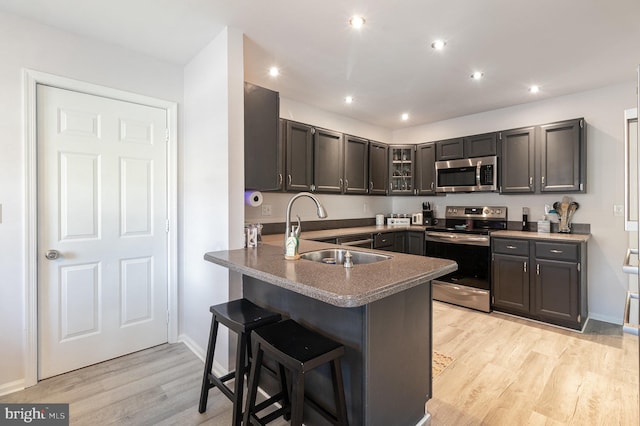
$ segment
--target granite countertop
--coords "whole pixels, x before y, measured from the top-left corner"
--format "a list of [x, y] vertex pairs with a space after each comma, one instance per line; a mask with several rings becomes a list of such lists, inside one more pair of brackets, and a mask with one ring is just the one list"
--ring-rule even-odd
[[[256, 248], [249, 248], [205, 253], [205, 260], [269, 283], [339, 307], [355, 307], [364, 305], [421, 284], [456, 270], [457, 264], [450, 260], [397, 253], [383, 252], [362, 248], [352, 249], [356, 251], [369, 251], [389, 255], [391, 259], [369, 264], [357, 264], [352, 268], [345, 268], [341, 265], [326, 264], [303, 259], [293, 261], [284, 259], [282, 236], [273, 235]], [[300, 239], [300, 253], [321, 249], [339, 247], [335, 245]], [[354, 229], [384, 228], [382, 227], [367, 227], [365, 228], [350, 228], [349, 233], [354, 235]], [[304, 238], [312, 238], [306, 234]]]
[[[426, 228], [422, 225], [377, 225], [379, 226], [373, 225], [371, 226], [338, 228], [314, 231], [303, 231], [300, 236], [300, 239], [313, 240], [328, 238], [333, 238], [350, 235], [383, 233], [388, 232], [413, 231], [424, 232]], [[276, 242], [284, 239], [284, 234], [271, 234], [262, 236], [264, 242]]]
[[509, 230], [503, 230], [501, 231], [495, 231], [491, 232], [491, 237], [505, 237], [520, 238], [551, 241], [562, 242], [576, 242], [578, 243], [585, 242], [590, 238], [591, 234], [544, 233]]

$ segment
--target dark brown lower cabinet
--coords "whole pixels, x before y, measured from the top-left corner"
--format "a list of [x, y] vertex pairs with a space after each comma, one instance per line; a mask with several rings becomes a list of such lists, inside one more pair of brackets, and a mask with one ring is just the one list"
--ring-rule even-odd
[[512, 313], [517, 313], [528, 314], [530, 305], [529, 300], [530, 295], [529, 276], [527, 269], [529, 261], [528, 257], [499, 254], [493, 255], [493, 291], [494, 309], [498, 309], [503, 308]]
[[586, 255], [586, 243], [579, 242], [555, 242], [520, 239], [492, 238], [492, 306], [494, 310], [506, 312], [569, 328], [581, 330], [585, 323], [588, 315], [587, 296]]
[[407, 231], [406, 234], [404, 253], [418, 255], [425, 255], [425, 250], [426, 246], [425, 239], [425, 233], [417, 231]]

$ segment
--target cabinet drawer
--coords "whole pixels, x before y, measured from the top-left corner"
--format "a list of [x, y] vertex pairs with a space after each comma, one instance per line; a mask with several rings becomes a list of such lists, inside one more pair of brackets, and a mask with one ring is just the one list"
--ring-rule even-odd
[[529, 252], [529, 244], [528, 240], [512, 239], [495, 238], [493, 241], [493, 252], [496, 253], [516, 255], [521, 255], [528, 256]]
[[394, 242], [394, 233], [379, 233], [374, 235], [374, 243], [373, 247], [376, 248], [386, 247], [393, 246]]
[[535, 242], [535, 257], [553, 260], [575, 261], [579, 261], [579, 249], [577, 244], [542, 242]]

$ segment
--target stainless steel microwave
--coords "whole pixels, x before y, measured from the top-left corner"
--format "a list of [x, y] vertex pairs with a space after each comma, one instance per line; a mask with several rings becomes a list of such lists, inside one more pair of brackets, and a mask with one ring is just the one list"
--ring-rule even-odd
[[496, 156], [483, 157], [443, 161], [438, 161], [435, 163], [436, 175], [436, 192], [485, 192], [498, 191], [498, 160]]

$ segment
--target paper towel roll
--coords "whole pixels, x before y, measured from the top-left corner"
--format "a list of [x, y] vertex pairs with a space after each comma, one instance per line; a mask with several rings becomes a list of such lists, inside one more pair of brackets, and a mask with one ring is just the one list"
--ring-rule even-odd
[[261, 192], [257, 191], [245, 191], [245, 201], [246, 205], [253, 207], [257, 207], [261, 205], [263, 201], [263, 196]]

